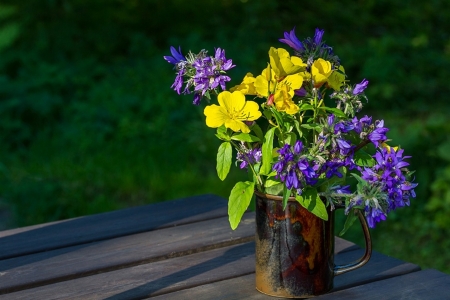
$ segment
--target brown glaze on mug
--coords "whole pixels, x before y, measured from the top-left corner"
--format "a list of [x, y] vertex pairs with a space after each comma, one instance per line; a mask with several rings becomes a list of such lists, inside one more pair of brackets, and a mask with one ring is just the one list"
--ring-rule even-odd
[[269, 295], [281, 297], [308, 297], [325, 293], [333, 288], [334, 266], [334, 213], [329, 212], [329, 220], [325, 221], [317, 217], [304, 208], [293, 198], [289, 200], [285, 211], [280, 197], [267, 195], [256, 192], [256, 287], [258, 291]]

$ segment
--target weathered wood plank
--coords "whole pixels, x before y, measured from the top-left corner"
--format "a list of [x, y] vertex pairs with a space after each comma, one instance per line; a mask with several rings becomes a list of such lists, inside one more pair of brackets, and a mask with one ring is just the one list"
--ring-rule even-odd
[[[254, 273], [254, 242], [250, 242], [217, 249], [128, 268], [90, 276], [21, 291], [0, 296], [0, 299], [58, 299], [139, 299], [153, 296], [164, 295], [159, 299], [211, 299], [211, 295], [202, 298], [198, 291], [203, 285], [208, 284], [216, 285], [220, 281], [235, 278], [241, 283], [243, 276]], [[364, 267], [352, 272], [336, 277], [335, 284], [336, 290], [365, 283], [375, 280], [380, 280], [418, 270], [418, 266], [388, 257], [375, 252], [370, 262]], [[363, 249], [337, 254], [337, 260], [348, 262], [358, 258], [362, 255]], [[242, 299], [248, 299], [247, 295], [260, 294], [254, 290], [254, 281], [252, 281], [247, 293]], [[217, 294], [222, 293], [218, 289]]]
[[437, 300], [450, 299], [450, 276], [435, 270], [423, 270], [425, 271], [416, 272], [392, 278], [388, 280], [382, 280], [336, 292], [332, 295], [324, 295], [317, 298], [321, 300], [348, 299], [381, 300], [384, 299], [409, 299]]
[[39, 225], [9, 230], [0, 232], [0, 259], [4, 259], [81, 244], [152, 230], [159, 228], [165, 228], [220, 217], [227, 215], [227, 200], [214, 195], [202, 195], [177, 200], [158, 203], [72, 219]]
[[[314, 299], [327, 300], [345, 300], [349, 299], [376, 300], [390, 299], [395, 300], [400, 299], [435, 300], [450, 299], [450, 276], [435, 270], [425, 270], [411, 273], [347, 289], [338, 291], [333, 291], [327, 294], [315, 297]], [[250, 274], [244, 276], [213, 283], [207, 284], [193, 288], [149, 298], [145, 299], [160, 300], [191, 299], [202, 300], [211, 299], [220, 300], [231, 299], [236, 300], [240, 299], [253, 300], [270, 300], [275, 298], [257, 292], [254, 287], [255, 283], [255, 278], [254, 274]]]
[[246, 213], [243, 217], [241, 224], [235, 231], [231, 230], [227, 217], [220, 218], [126, 236], [108, 240], [64, 248], [19, 257], [0, 261], [0, 294], [56, 282], [100, 273], [132, 266], [185, 255], [254, 240], [255, 230], [255, 224], [254, 213]]
[[239, 276], [243, 274], [248, 274], [254, 271], [254, 243], [252, 242], [217, 249], [190, 255], [137, 266], [121, 270], [114, 271], [30, 289], [4, 295], [0, 295], [0, 299], [6, 299], [10, 300], [19, 299], [49, 300], [54, 299], [136, 299], [142, 295], [161, 294], [177, 290], [196, 286], [204, 283], [216, 281], [221, 278], [225, 279]]
[[[0, 261], [0, 271], [3, 275], [0, 281], [0, 294], [7, 293], [24, 289], [113, 270], [189, 254], [249, 241], [254, 239], [255, 227], [254, 213], [250, 212], [245, 214], [239, 227], [234, 231], [230, 229], [227, 216], [220, 218], [152, 231], [108, 240], [69, 247], [23, 256]], [[351, 251], [359, 247], [343, 239], [336, 238], [335, 252]]]

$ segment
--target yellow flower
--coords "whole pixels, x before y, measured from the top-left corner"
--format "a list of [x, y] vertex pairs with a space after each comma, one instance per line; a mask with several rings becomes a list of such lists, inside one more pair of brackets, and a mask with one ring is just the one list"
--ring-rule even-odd
[[256, 91], [254, 84], [255, 82], [255, 78], [254, 78], [252, 73], [247, 73], [244, 78], [241, 84], [231, 88], [229, 92], [240, 91], [245, 95], [255, 95], [257, 94]]
[[227, 128], [229, 128], [236, 132], [241, 131], [244, 133], [249, 133], [250, 131], [249, 127], [243, 121], [253, 121], [257, 119], [262, 115], [259, 109], [259, 105], [253, 101], [246, 101], [243, 93], [239, 91], [235, 91], [232, 93], [225, 91], [218, 94], [218, 101], [220, 106], [214, 104], [205, 107], [204, 112], [206, 119], [206, 126], [213, 128], [217, 128], [223, 125]]
[[[292, 101], [292, 99], [294, 92], [288, 85], [284, 84], [283, 85], [279, 85], [275, 94], [274, 95], [274, 103], [277, 110], [286, 112], [288, 114], [294, 114], [298, 112], [299, 111], [299, 107]], [[302, 78], [301, 76], [298, 77]]]
[[304, 71], [306, 68], [306, 64], [304, 64], [300, 58], [296, 57], [291, 58], [289, 54], [285, 49], [281, 48], [276, 49], [271, 47], [269, 51], [270, 65], [272, 69], [275, 73], [275, 78], [278, 80], [283, 79], [285, 76], [295, 74]]
[[274, 77], [274, 73], [269, 66], [256, 78], [254, 85], [257, 93], [260, 96], [268, 98], [267, 104], [271, 106], [273, 101], [277, 110], [285, 112], [289, 114], [294, 114], [298, 112], [299, 108], [292, 100], [295, 90], [300, 89], [303, 83], [303, 78], [300, 73], [286, 76], [282, 80], [277, 82]]
[[328, 81], [328, 85], [336, 91], [339, 91], [345, 80], [345, 70], [343, 66], [339, 66], [339, 71], [334, 70], [330, 76], [329, 75]]
[[326, 82], [333, 71], [330, 62], [325, 60], [321, 58], [320, 58], [315, 61], [314, 62], [311, 67], [311, 73], [315, 87], [319, 87], [323, 85]]
[[259, 97], [267, 97], [275, 91], [276, 82], [274, 74], [269, 64], [268, 67], [262, 71], [261, 75], [257, 76], [254, 85], [256, 91]]

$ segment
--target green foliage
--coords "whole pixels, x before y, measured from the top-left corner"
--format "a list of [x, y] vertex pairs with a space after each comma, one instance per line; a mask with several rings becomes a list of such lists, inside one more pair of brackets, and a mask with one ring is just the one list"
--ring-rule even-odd
[[231, 191], [228, 204], [228, 210], [229, 220], [232, 230], [236, 229], [239, 224], [241, 220], [243, 215], [249, 206], [254, 193], [254, 188], [255, 182], [246, 181], [244, 182], [237, 182]]
[[[234, 182], [246, 176], [233, 167], [224, 183], [217, 180], [214, 163], [219, 142], [205, 126], [202, 110], [191, 105], [190, 95], [181, 97], [169, 88], [175, 76], [161, 56], [169, 54], [169, 45], [181, 46], [183, 51], [199, 51], [199, 44], [211, 51], [216, 47], [223, 47], [238, 67], [232, 70], [230, 86], [239, 83], [247, 70], [260, 70], [267, 59], [267, 49], [286, 31], [295, 27], [299, 36], [312, 35], [316, 27], [325, 29], [325, 39], [339, 55], [350, 78], [367, 78], [370, 82], [366, 93], [370, 101], [367, 105], [371, 115], [383, 117], [390, 129], [389, 137], [406, 149], [419, 186], [410, 208], [392, 214], [373, 231], [375, 249], [401, 259], [450, 272], [450, 256], [441, 250], [450, 247], [447, 237], [450, 233], [448, 219], [449, 153], [446, 149], [450, 132], [448, 103], [450, 68], [450, 34], [447, 29], [450, 18], [450, 1], [310, 1], [299, 3], [293, 0], [275, 1], [201, 0], [194, 2], [179, 0], [91, 0], [60, 1], [56, 0], [3, 0], [0, 6], [0, 193], [2, 207], [13, 212], [10, 226], [22, 226], [203, 193], [214, 193], [226, 197]], [[360, 235], [357, 228], [351, 228], [345, 237], [357, 241]]]
[[320, 198], [315, 188], [308, 188], [301, 194], [303, 195], [298, 195], [297, 194], [296, 199], [300, 204], [311, 212], [315, 215], [326, 221], [328, 220], [328, 213], [324, 203]]
[[218, 150], [217, 157], [217, 166], [216, 168], [218, 176], [222, 181], [226, 178], [229, 172], [232, 162], [232, 147], [230, 142], [223, 142], [220, 146]]
[[273, 143], [276, 127], [273, 127], [266, 132], [263, 145], [262, 148], [262, 160], [263, 164], [260, 171], [260, 174], [265, 175], [269, 174], [272, 170], [271, 169], [272, 164], [271, 164], [273, 156], [272, 152], [273, 148]]

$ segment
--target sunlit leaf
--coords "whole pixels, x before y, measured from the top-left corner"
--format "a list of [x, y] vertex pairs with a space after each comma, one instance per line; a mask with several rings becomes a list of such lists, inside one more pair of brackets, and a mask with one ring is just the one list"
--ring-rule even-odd
[[236, 229], [243, 215], [247, 209], [251, 201], [254, 191], [254, 182], [247, 181], [245, 182], [238, 182], [233, 188], [230, 195], [228, 205], [228, 210], [229, 220], [232, 230]]
[[220, 146], [218, 150], [217, 157], [217, 163], [216, 167], [218, 176], [221, 180], [224, 180], [227, 176], [229, 172], [231, 166], [232, 160], [232, 147], [230, 143], [231, 142], [225, 142], [220, 145]]

